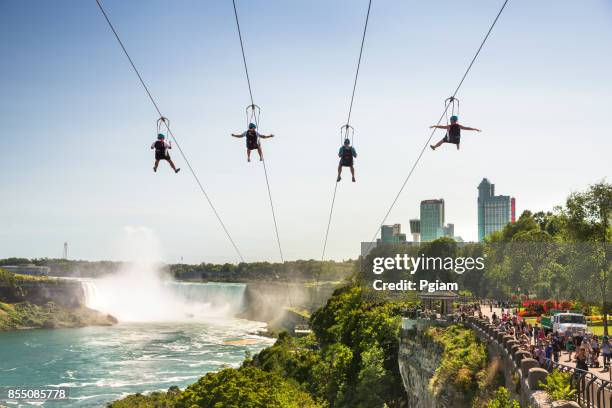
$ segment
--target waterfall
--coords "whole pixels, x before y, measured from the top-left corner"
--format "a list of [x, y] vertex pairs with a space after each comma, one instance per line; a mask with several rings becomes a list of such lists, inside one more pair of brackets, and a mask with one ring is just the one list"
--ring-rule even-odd
[[170, 281], [139, 282], [135, 285], [129, 284], [130, 280], [120, 276], [110, 276], [105, 278], [81, 281], [87, 307], [115, 316], [121, 321], [143, 322], [162, 321], [206, 321], [232, 318], [241, 311], [246, 288], [246, 284], [218, 283], [193, 283]]
[[112, 315], [120, 321], [143, 322], [196, 321], [217, 321], [234, 317], [240, 311], [246, 286], [242, 284], [198, 283], [191, 283], [171, 281], [163, 274], [160, 261], [163, 248], [153, 231], [145, 227], [128, 226], [124, 228], [120, 246], [123, 258], [132, 259], [115, 273], [91, 280], [81, 280], [87, 307]]

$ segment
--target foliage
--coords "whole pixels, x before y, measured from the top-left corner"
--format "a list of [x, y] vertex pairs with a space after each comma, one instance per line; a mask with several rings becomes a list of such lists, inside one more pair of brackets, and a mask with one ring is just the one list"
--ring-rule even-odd
[[[312, 284], [316, 281], [337, 283], [346, 281], [354, 273], [355, 261], [350, 260], [341, 262], [329, 261], [304, 260], [298, 260], [281, 263], [257, 262], [233, 264], [219, 264], [203, 263], [195, 265], [181, 264], [160, 265], [161, 270], [172, 275], [175, 279], [180, 280], [230, 282], [247, 282], [271, 280], [308, 282]], [[8, 259], [0, 259], [0, 265], [16, 265], [33, 264], [39, 266], [48, 266], [51, 270], [51, 275], [58, 276], [96, 278], [119, 272], [127, 265], [122, 262], [98, 261], [94, 262], [79, 260], [6, 258]]]
[[553, 401], [562, 400], [574, 400], [576, 397], [576, 389], [572, 388], [570, 379], [572, 375], [570, 372], [565, 372], [554, 369], [546, 378], [546, 383], [539, 382], [539, 386], [548, 393]]
[[16, 279], [13, 273], [4, 270], [4, 269], [0, 268], [0, 285], [4, 285], [10, 287], [15, 287], [16, 283]]
[[176, 386], [172, 386], [166, 393], [160, 392], [155, 392], [145, 395], [140, 394], [140, 393], [129, 395], [122, 399], [111, 403], [106, 406], [109, 408], [176, 408], [177, 398], [180, 394], [180, 390]]
[[488, 402], [487, 408], [520, 408], [519, 402], [511, 399], [508, 389], [504, 387], [499, 387], [495, 394], [494, 398]]
[[486, 376], [487, 354], [485, 345], [479, 342], [471, 329], [458, 325], [454, 325], [447, 328], [431, 327], [425, 332], [425, 337], [442, 348], [442, 356], [440, 364], [429, 383], [433, 394], [437, 395], [446, 387], [450, 386], [466, 395], [468, 400], [476, 396], [480, 381]]
[[283, 333], [274, 345], [254, 356], [252, 364], [267, 371], [276, 372], [299, 383], [303, 389], [312, 394], [316, 400], [332, 407], [352, 407], [375, 408], [401, 400], [404, 396], [398, 362], [398, 339], [400, 324], [400, 310], [408, 305], [401, 302], [375, 302], [365, 299], [362, 288], [354, 284], [337, 290], [324, 306], [313, 314], [311, 324], [314, 335], [296, 340]]
[[28, 328], [48, 328], [71, 327], [81, 327], [93, 324], [109, 325], [117, 322], [112, 318], [89, 309], [85, 308], [68, 309], [51, 302], [42, 305], [37, 305], [29, 302], [7, 303], [0, 302], [0, 331], [4, 331]]
[[176, 403], [177, 408], [209, 407], [240, 408], [314, 408], [322, 406], [313, 401], [311, 397], [292, 382], [284, 378], [277, 372], [268, 372], [252, 366], [244, 366], [238, 369], [228, 368], [215, 373], [210, 373], [203, 377], [196, 383], [189, 386], [180, 394]]
[[283, 263], [255, 262], [251, 263], [227, 264], [220, 265], [203, 263], [198, 265], [189, 265], [181, 264], [168, 266], [170, 272], [176, 279], [187, 280], [239, 281], [243, 282], [264, 280], [297, 281], [310, 281], [341, 282], [346, 280], [352, 275], [354, 268], [354, 261], [337, 262], [333, 261], [299, 260], [295, 261], [287, 261]]

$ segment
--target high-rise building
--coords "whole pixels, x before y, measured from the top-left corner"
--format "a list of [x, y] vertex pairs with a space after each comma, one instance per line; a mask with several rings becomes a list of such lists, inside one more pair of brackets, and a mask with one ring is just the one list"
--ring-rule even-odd
[[413, 242], [420, 242], [420, 219], [412, 219], [408, 222], [410, 222], [410, 230], [412, 234], [413, 240]]
[[488, 179], [484, 178], [478, 186], [478, 238], [481, 243], [486, 236], [496, 231], [502, 230], [509, 222], [515, 222], [515, 197], [501, 195], [495, 196], [495, 185], [491, 183]]
[[387, 243], [402, 242], [406, 242], [406, 234], [401, 233], [401, 224], [395, 224], [393, 225], [383, 225], [381, 228], [381, 237], [378, 241], [378, 243]]
[[454, 224], [450, 223], [445, 226], [443, 226], [439, 232], [439, 235], [442, 236], [452, 238], [454, 238]]
[[421, 242], [430, 242], [442, 236], [440, 233], [444, 225], [444, 219], [445, 215], [444, 206], [444, 199], [433, 199], [421, 201], [420, 208], [420, 224]]

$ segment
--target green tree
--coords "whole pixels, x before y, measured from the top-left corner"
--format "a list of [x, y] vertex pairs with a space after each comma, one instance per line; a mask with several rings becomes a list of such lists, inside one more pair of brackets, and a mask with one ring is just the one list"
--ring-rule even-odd
[[602, 182], [592, 185], [584, 192], [576, 192], [570, 195], [566, 201], [565, 207], [562, 212], [566, 219], [568, 234], [577, 241], [587, 241], [610, 242], [612, 235], [611, 225], [612, 211], [612, 184], [602, 181]]
[[590, 186], [585, 192], [575, 192], [569, 196], [563, 209], [562, 213], [566, 220], [567, 233], [574, 241], [594, 243], [591, 249], [583, 247], [587, 254], [578, 254], [576, 266], [581, 277], [583, 277], [588, 288], [597, 288], [598, 303], [602, 309], [605, 336], [609, 334], [607, 317], [611, 310], [610, 293], [611, 289], [612, 271], [610, 264], [611, 255], [610, 244], [612, 233], [611, 219], [612, 215], [612, 184], [603, 181]]
[[321, 407], [306, 393], [298, 387], [275, 372], [267, 372], [253, 366], [246, 366], [239, 369], [225, 369], [215, 373], [210, 373], [203, 377], [196, 383], [189, 386], [181, 394], [176, 404], [176, 408], [193, 408], [197, 407], [206, 408], [222, 407], [227, 408], [317, 408]]

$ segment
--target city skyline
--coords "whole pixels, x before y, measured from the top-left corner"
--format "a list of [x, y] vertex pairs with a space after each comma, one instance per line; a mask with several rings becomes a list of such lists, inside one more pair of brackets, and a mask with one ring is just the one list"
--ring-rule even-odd
[[[477, 188], [478, 193], [477, 198], [477, 221], [479, 234], [478, 239], [470, 242], [482, 242], [484, 238], [493, 232], [502, 230], [505, 225], [516, 220], [516, 200], [514, 196], [500, 195], [495, 195], [495, 185], [485, 177], [481, 181]], [[455, 235], [455, 224], [449, 222], [445, 219], [446, 203], [443, 198], [422, 200], [420, 204], [420, 218], [411, 218], [409, 222], [411, 232], [413, 236], [412, 242], [417, 242], [415, 239], [418, 234], [420, 242], [429, 242], [444, 236], [453, 238], [457, 241], [463, 241], [460, 235]], [[378, 242], [396, 242], [398, 236], [403, 235], [403, 241], [406, 241], [406, 235], [401, 233], [401, 223], [382, 225]], [[425, 238], [422, 237], [425, 228]], [[426, 220], [424, 224], [423, 220], [424, 216]]]

